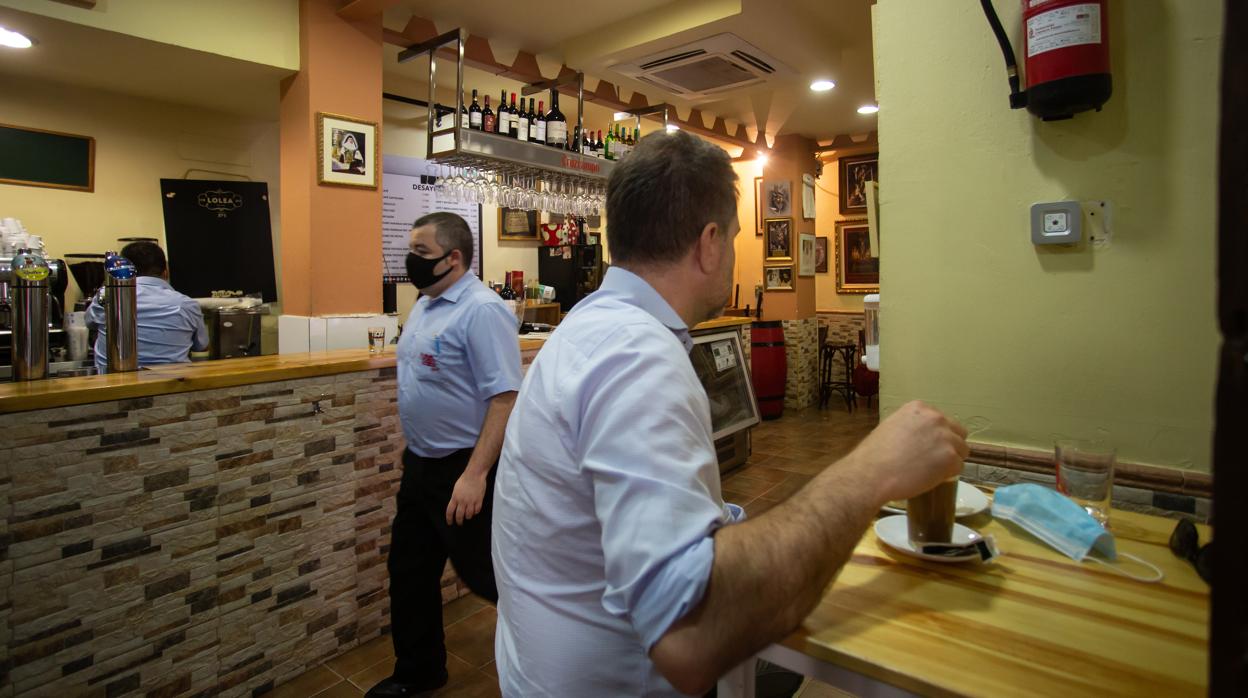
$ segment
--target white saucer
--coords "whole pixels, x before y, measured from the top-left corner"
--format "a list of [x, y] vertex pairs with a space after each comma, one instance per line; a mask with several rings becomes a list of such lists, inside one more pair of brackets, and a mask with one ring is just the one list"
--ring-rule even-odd
[[[973, 549], [969, 549], [965, 554], [957, 556], [929, 555], [919, 552], [910, 541], [908, 535], [907, 517], [903, 514], [879, 518], [874, 525], [874, 531], [881, 542], [906, 555], [936, 562], [962, 562], [980, 559], [980, 555]], [[981, 538], [980, 534], [965, 526], [954, 523], [953, 542], [970, 542]]]
[[[959, 481], [958, 485], [955, 517], [962, 518], [973, 516], [988, 510], [990, 503], [986, 495], [977, 488], [967, 483]], [[882, 507], [881, 510], [893, 514], [904, 514], [906, 511], [904, 499], [900, 507], [896, 506], [891, 502]]]

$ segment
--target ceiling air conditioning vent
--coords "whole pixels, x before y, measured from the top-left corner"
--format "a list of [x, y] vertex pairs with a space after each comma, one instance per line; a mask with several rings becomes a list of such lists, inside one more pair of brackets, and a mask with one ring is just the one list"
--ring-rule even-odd
[[613, 69], [626, 76], [661, 88], [683, 99], [691, 101], [715, 98], [723, 93], [793, 75], [792, 70], [739, 37], [729, 33], [723, 33], [686, 45], [642, 57], [632, 61], [617, 63]]

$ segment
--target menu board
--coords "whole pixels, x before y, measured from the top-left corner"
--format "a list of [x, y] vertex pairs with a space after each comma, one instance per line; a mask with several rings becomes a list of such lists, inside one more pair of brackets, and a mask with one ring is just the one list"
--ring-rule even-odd
[[464, 218], [473, 234], [474, 244], [472, 270], [476, 277], [481, 278], [482, 260], [481, 205], [473, 203], [465, 203], [437, 195], [436, 186], [438, 166], [424, 159], [400, 156], [386, 155], [383, 160], [382, 186], [383, 190], [382, 230], [383, 283], [408, 283], [405, 260], [408, 253], [412, 223], [422, 216], [437, 211], [456, 213]]

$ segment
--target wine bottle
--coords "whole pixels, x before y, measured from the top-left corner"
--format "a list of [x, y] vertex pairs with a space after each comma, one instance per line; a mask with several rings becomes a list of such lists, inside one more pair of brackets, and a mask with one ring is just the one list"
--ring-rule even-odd
[[574, 152], [580, 153], [582, 148], [581, 144], [582, 142], [582, 134], [579, 126], [575, 126], [574, 128], [572, 137], [570, 143], [570, 150]]
[[593, 148], [593, 152], [594, 156], [604, 160], [605, 156], [605, 143], [602, 130], [598, 130], [596, 136]]
[[614, 137], [612, 132], [612, 128], [608, 127], [603, 149], [603, 157], [608, 160], [616, 160], [616, 146]]
[[543, 101], [539, 101], [537, 110], [534, 113], [534, 120], [536, 124], [535, 137], [536, 142], [543, 145], [547, 143], [547, 135], [548, 123], [544, 114], [544, 108], [545, 106]]
[[482, 128], [485, 132], [494, 133], [497, 129], [497, 125], [495, 122], [495, 115], [491, 108], [489, 95], [484, 95], [484, 107], [482, 111]]
[[506, 99], [506, 90], [502, 90], [500, 97], [496, 127], [496, 132], [505, 135], [509, 135], [510, 131], [510, 113], [507, 106]]
[[523, 106], [523, 102], [521, 102], [521, 106], [517, 109], [515, 105], [516, 93], [511, 94], [512, 109], [514, 114], [513, 120], [512, 137], [522, 141], [528, 141], [528, 126], [529, 122], [528, 115]]
[[634, 130], [633, 141], [633, 145], [635, 149], [641, 138], [640, 130], [639, 126], [635, 126]]
[[550, 146], [561, 149], [566, 149], [568, 133], [566, 119], [559, 107], [557, 90], [552, 88], [550, 93], [551, 109], [545, 116], [547, 124], [546, 129], [546, 143]]
[[483, 122], [482, 110], [478, 102], [478, 90], [472, 89], [472, 101], [468, 111], [468, 125], [471, 130], [481, 130]]

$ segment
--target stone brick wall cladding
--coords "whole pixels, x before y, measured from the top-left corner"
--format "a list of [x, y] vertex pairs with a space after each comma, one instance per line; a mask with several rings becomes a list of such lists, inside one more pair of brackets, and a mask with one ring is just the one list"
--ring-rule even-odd
[[784, 405], [786, 409], [799, 409], [818, 403], [818, 323], [815, 317], [796, 320], [782, 320], [785, 338], [787, 370], [786, 391]]
[[858, 344], [858, 332], [864, 328], [864, 316], [860, 313], [855, 314], [839, 313], [819, 313], [817, 316], [820, 327], [828, 327], [827, 341], [834, 344]]
[[[252, 695], [296, 676], [334, 656], [388, 630], [387, 551], [403, 442], [397, 416], [395, 371], [390, 369], [0, 415], [0, 642], [0, 697], [88, 695]], [[463, 588], [448, 574], [443, 598], [459, 596]]]

